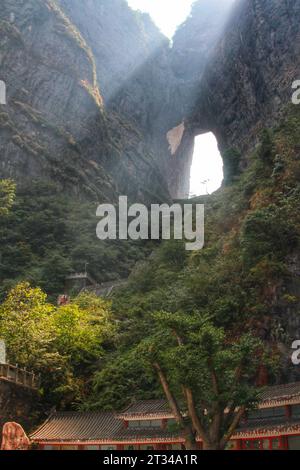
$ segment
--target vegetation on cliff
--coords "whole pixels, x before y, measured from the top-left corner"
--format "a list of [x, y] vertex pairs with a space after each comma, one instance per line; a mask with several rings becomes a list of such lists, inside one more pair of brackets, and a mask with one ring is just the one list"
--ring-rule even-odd
[[0, 217], [8, 214], [14, 203], [16, 186], [13, 180], [0, 180]]
[[[188, 254], [181, 242], [173, 241], [163, 243], [153, 258], [132, 277], [128, 288], [116, 295], [113, 301], [113, 310], [120, 323], [117, 349], [103, 363], [100, 370], [95, 374], [93, 392], [86, 407], [99, 408], [123, 407], [134, 397], [160, 396], [159, 375], [154, 367], [147, 368], [142, 380], [140, 375], [143, 359], [140, 348], [145, 344], [152, 345], [148, 351], [162, 358], [162, 368], [172, 391], [179, 402], [185, 406], [186, 402], [178, 385], [190, 380], [186, 370], [197, 370], [202, 367], [196, 377], [203, 376], [201, 385], [190, 382], [195, 397], [197, 410], [201, 410], [200, 402], [205, 389], [208, 410], [218, 402], [208, 383], [210, 378], [204, 359], [198, 361], [204, 343], [196, 341], [203, 334], [201, 323], [209, 318], [212, 345], [215, 336], [226, 343], [220, 349], [225, 356], [222, 360], [229, 375], [241, 354], [231, 350], [246, 334], [264, 343], [264, 359], [258, 364], [258, 356], [248, 352], [253, 368], [245, 374], [252, 385], [257, 381], [262, 384], [266, 383], [265, 373], [268, 368], [268, 382], [284, 380], [291, 372], [291, 363], [288, 356], [292, 331], [286, 311], [298, 315], [300, 299], [295, 291], [296, 280], [291, 262], [297, 254], [300, 232], [299, 205], [299, 140], [300, 110], [292, 107], [277, 128], [263, 133], [260, 145], [253, 154], [249, 168], [229, 186], [223, 188], [212, 196], [198, 199], [206, 204], [206, 245], [202, 251]], [[178, 330], [183, 337], [183, 345], [176, 345], [176, 336], [167, 334]], [[226, 378], [220, 377], [222, 392], [226, 395]], [[188, 334], [188, 352], [186, 356], [184, 340]], [[220, 374], [225, 373], [221, 366], [218, 358], [217, 363]], [[157, 334], [160, 346], [152, 340]], [[288, 353], [282, 355], [283, 346]], [[174, 330], [174, 323], [180, 326]], [[205, 387], [199, 392], [199, 385]], [[218, 346], [215, 350], [218, 357]]]
[[[224, 409], [254, 406], [257, 398], [256, 383], [260, 383], [268, 368], [269, 381], [285, 377], [289, 374], [289, 368], [278, 368], [282, 359], [282, 345], [288, 349], [292, 333], [286, 310], [297, 315], [300, 301], [295, 284], [294, 265], [297, 261], [300, 230], [299, 206], [300, 178], [299, 142], [300, 110], [295, 107], [288, 109], [277, 128], [263, 131], [260, 144], [252, 155], [248, 169], [212, 196], [199, 198], [206, 206], [206, 245], [202, 251], [190, 253], [185, 251], [184, 243], [177, 241], [163, 242], [150, 259], [139, 266], [130, 277], [128, 286], [114, 296], [112, 305], [96, 297], [83, 294], [64, 307], [54, 307], [39, 288], [23, 283], [14, 286], [1, 306], [0, 334], [7, 342], [11, 360], [42, 373], [45, 403], [58, 403], [61, 407], [80, 406], [86, 409], [120, 409], [134, 398], [147, 398], [161, 396], [163, 390], [177, 413], [177, 424], [183, 427], [191, 440], [191, 428], [199, 427], [208, 447], [224, 447], [238, 422], [226, 420]], [[54, 292], [58, 290], [70, 265], [90, 253], [92, 269], [98, 270], [108, 249], [114, 251], [113, 244], [101, 245], [96, 250], [88, 234], [93, 232], [95, 220], [87, 216], [86, 205], [68, 202], [51, 186], [34, 186], [24, 194], [20, 191], [13, 206], [14, 184], [3, 180], [1, 190], [7, 207], [0, 219], [2, 238], [6, 243], [1, 262], [3, 292], [9, 287], [9, 280], [34, 280], [34, 284]], [[189, 421], [183, 420], [178, 411], [183, 408], [188, 409]], [[133, 259], [144, 251], [132, 246]], [[238, 375], [236, 387], [232, 390], [232, 379]], [[202, 410], [209, 410], [209, 420]], [[99, 248], [99, 259], [94, 255]], [[205, 439], [209, 435], [215, 439]]]
[[18, 187], [13, 205], [11, 206], [14, 187], [12, 182], [2, 181], [0, 189], [0, 197], [2, 201], [1, 187], [5, 190], [3, 204], [9, 204], [11, 208], [0, 217], [1, 256], [0, 271], [0, 297], [3, 299], [9, 289], [19, 282], [26, 281], [40, 287], [49, 294], [52, 301], [56, 301], [58, 295], [64, 293], [64, 285], [66, 276], [73, 272], [83, 272], [87, 263], [89, 272], [93, 279], [99, 283], [107, 281], [127, 278], [136, 263], [145, 257], [151, 248], [138, 242], [99, 241], [96, 236], [96, 228], [98, 220], [96, 216], [97, 203], [88, 202], [62, 193], [59, 187], [52, 183], [43, 183], [34, 180], [30, 186]]

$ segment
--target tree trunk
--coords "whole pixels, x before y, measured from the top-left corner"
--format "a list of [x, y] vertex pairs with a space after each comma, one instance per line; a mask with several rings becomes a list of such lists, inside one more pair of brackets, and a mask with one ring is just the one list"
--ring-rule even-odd
[[185, 440], [185, 446], [186, 450], [199, 450], [199, 448], [198, 444], [195, 440], [193, 436], [192, 440], [190, 437], [187, 437]]
[[203, 450], [206, 451], [213, 451], [220, 450], [219, 446], [220, 445], [216, 444], [210, 442], [208, 443], [203, 443]]
[[188, 411], [195, 430], [200, 438], [205, 442], [209, 441], [208, 440], [208, 436], [199, 418], [195, 405], [193, 394], [191, 389], [187, 387], [184, 387], [184, 392], [185, 394], [188, 407]]
[[167, 378], [162, 369], [158, 363], [154, 363], [153, 365], [158, 374], [159, 379], [171, 409], [174, 415], [176, 421], [182, 429], [184, 434], [185, 441], [187, 450], [197, 450], [197, 444], [196, 437], [191, 426], [186, 423], [178, 405], [176, 399], [171, 390]]

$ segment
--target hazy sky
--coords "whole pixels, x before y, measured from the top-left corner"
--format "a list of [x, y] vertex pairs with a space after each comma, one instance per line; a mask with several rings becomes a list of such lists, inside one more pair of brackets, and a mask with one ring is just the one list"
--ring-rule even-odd
[[[196, 195], [200, 195], [213, 192], [219, 188], [222, 182], [223, 176], [223, 163], [217, 147], [217, 142], [213, 134], [206, 134], [196, 138], [195, 145], [194, 159], [191, 174], [191, 185], [190, 194]], [[191, 10], [191, 6], [194, 0], [127, 0], [129, 5], [134, 9], [138, 9], [145, 12], [148, 12], [156, 24], [164, 34], [170, 38], [174, 35], [176, 28], [185, 21]], [[209, 180], [206, 184], [202, 184], [202, 182]]]
[[164, 34], [170, 38], [173, 36], [177, 26], [184, 22], [190, 12], [192, 4], [194, 0], [127, 0], [129, 5], [134, 9], [138, 9], [145, 12], [148, 12], [151, 16], [156, 24]]

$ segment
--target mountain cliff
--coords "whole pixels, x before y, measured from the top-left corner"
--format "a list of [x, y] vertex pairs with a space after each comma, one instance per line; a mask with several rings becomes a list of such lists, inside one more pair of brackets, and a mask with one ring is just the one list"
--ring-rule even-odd
[[[225, 163], [225, 180], [247, 166], [247, 154], [255, 146], [260, 129], [273, 124], [290, 98], [292, 81], [299, 66], [299, 3], [295, 1], [284, 2], [272, 0], [251, 2], [247, 0], [199, 1], [194, 4], [190, 16], [175, 34], [172, 46], [154, 25], [148, 15], [132, 11], [124, 0], [87, 0], [82, 9], [82, 2], [75, 0], [24, 2], [5, 0], [1, 13], [1, 34], [2, 40], [1, 77], [7, 83], [8, 105], [1, 114], [2, 154], [1, 165], [3, 176], [34, 177], [43, 174], [79, 193], [83, 190], [93, 196], [111, 199], [119, 192], [150, 201], [155, 193], [166, 200], [168, 190], [174, 197], [183, 197], [188, 194], [189, 176], [195, 135], [210, 131], [216, 135]], [[167, 133], [185, 123], [175, 153], [170, 150]], [[233, 149], [242, 156], [234, 170], [227, 152]]]
[[[197, 2], [192, 11], [192, 15], [178, 31], [174, 38], [173, 63], [184, 84], [193, 76], [192, 85], [183, 101], [189, 104], [177, 121], [178, 125], [184, 118], [186, 130], [176, 156], [174, 189], [182, 195], [186, 190], [182, 185], [182, 174], [188, 174], [191, 162], [191, 152], [194, 136], [209, 131], [215, 133], [224, 161], [225, 182], [230, 182], [231, 178], [247, 167], [249, 160], [249, 155], [257, 143], [259, 134], [262, 129], [276, 123], [287, 103], [291, 101], [291, 86], [297, 75], [300, 66], [299, 59], [299, 30], [300, 8], [299, 1], [295, 0], [284, 2], [277, 0], [256, 1], [241, 0], [233, 2], [210, 2], [207, 8], [209, 17], [204, 17], [206, 29], [200, 27], [206, 2]], [[217, 13], [220, 8], [220, 3], [224, 5], [224, 15], [220, 16], [219, 23]], [[206, 37], [210, 39], [212, 46], [203, 49], [203, 44], [207, 45]], [[188, 57], [189, 67], [181, 57]], [[236, 157], [233, 162], [232, 149]]]
[[[101, 95], [97, 64], [91, 47], [81, 33], [55, 1], [8, 1], [1, 8], [1, 77], [7, 84], [7, 105], [1, 114], [1, 162], [2, 176], [15, 178], [24, 182], [29, 179], [42, 177], [54, 180], [61, 188], [93, 198], [114, 200], [117, 194], [126, 194], [144, 200], [147, 190], [162, 197], [165, 193], [163, 178], [158, 173], [139, 131], [119, 114], [106, 109]], [[111, 54], [104, 43], [101, 48]], [[116, 72], [108, 67], [108, 74]], [[107, 80], [107, 74], [104, 78], [104, 88]]]
[[[95, 280], [104, 280], [127, 275], [136, 260], [136, 253], [129, 264], [123, 248], [121, 267], [116, 265], [115, 252], [106, 259], [94, 236], [96, 205], [103, 201], [116, 201], [118, 195], [125, 194], [132, 200], [148, 203], [186, 197], [189, 191], [189, 180], [195, 136], [210, 131], [216, 135], [224, 162], [225, 184], [231, 185], [251, 163], [250, 155], [259, 141], [260, 131], [277, 123], [291, 97], [291, 84], [299, 67], [299, 30], [300, 8], [298, 0], [235, 0], [202, 0], [194, 3], [190, 16], [179, 28], [171, 44], [155, 26], [148, 15], [131, 10], [125, 0], [87, 0], [83, 3], [78, 0], [3, 0], [0, 15], [0, 78], [7, 83], [7, 105], [0, 107], [0, 177], [16, 179], [18, 189], [17, 212], [13, 212], [10, 228], [5, 227], [1, 279], [9, 282], [24, 274], [46, 287], [50, 267], [40, 267], [48, 256], [65, 260], [54, 274], [56, 288], [47, 289], [56, 293], [66, 272], [82, 267], [88, 261]], [[49, 226], [55, 226], [54, 216], [57, 207], [66, 209], [58, 217], [67, 233], [65, 239], [57, 233], [54, 249], [47, 234], [49, 228], [42, 216], [45, 205], [53, 218]], [[39, 201], [34, 209], [36, 221], [44, 220], [42, 250], [26, 224], [22, 225], [18, 212], [29, 217], [34, 199]], [[16, 266], [11, 266], [7, 253], [17, 245]], [[11, 236], [15, 229], [19, 236]], [[81, 224], [74, 223], [80, 217]]]

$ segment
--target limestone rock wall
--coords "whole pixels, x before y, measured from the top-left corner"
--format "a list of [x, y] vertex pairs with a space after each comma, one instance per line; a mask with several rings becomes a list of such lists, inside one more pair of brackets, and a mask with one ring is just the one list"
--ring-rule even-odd
[[4, 380], [0, 379], [0, 442], [1, 440], [1, 432], [3, 425], [7, 422], [15, 421], [23, 426], [28, 431], [38, 417], [39, 409], [37, 403], [39, 398], [37, 392]]
[[[80, 195], [83, 191], [94, 198], [113, 199], [121, 192], [137, 199], [151, 200], [155, 194], [161, 199], [168, 199], [168, 191], [174, 197], [183, 197], [187, 192], [194, 135], [210, 131], [214, 132], [222, 152], [234, 147], [242, 156], [240, 170], [247, 165], [248, 156], [257, 142], [259, 130], [274, 123], [291, 98], [291, 84], [299, 75], [299, 48], [300, 0], [203, 0], [195, 2], [190, 16], [176, 33], [172, 45], [159, 31], [147, 15], [132, 11], [125, 0], [3, 0], [0, 15], [0, 76], [7, 84], [9, 106], [0, 108], [0, 175], [24, 178], [51, 178]], [[166, 134], [185, 122], [185, 134], [175, 154], [171, 153]]]
[[62, 9], [59, 3], [53, 0], [4, 0], [0, 14], [0, 75], [7, 85], [7, 106], [2, 106], [0, 116], [0, 177], [15, 177], [19, 183], [34, 179], [48, 179], [57, 181], [62, 188], [93, 199], [114, 200], [118, 194], [127, 194], [138, 200], [149, 199], [149, 192], [162, 199], [166, 198], [166, 186], [138, 128], [131, 124], [126, 117], [105, 107], [98, 79], [98, 66], [91, 47], [83, 35]]

